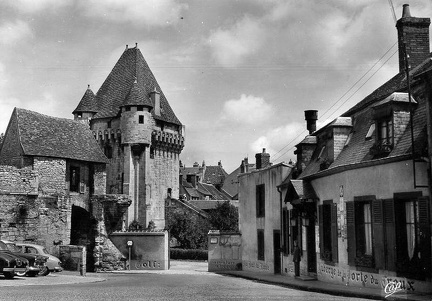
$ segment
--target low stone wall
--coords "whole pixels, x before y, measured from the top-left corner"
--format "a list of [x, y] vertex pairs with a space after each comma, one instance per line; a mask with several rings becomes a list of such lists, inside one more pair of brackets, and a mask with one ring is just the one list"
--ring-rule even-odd
[[147, 231], [119, 232], [111, 233], [110, 238], [111, 240], [120, 251], [127, 259], [129, 263], [128, 268], [132, 270], [169, 270], [169, 264], [168, 231], [163, 230], [151, 230]]
[[59, 258], [62, 262], [62, 266], [65, 270], [74, 271], [79, 271], [85, 274], [86, 260], [86, 247], [82, 246], [72, 245], [63, 245], [59, 247]]
[[234, 232], [221, 232], [218, 230], [211, 230], [208, 235], [208, 271], [242, 270], [241, 247], [241, 234]]

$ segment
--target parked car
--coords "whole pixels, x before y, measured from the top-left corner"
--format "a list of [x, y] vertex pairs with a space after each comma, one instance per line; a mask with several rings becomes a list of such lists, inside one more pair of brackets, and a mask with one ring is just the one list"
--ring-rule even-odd
[[21, 249], [21, 252], [28, 254], [36, 254], [49, 257], [48, 258], [46, 264], [47, 267], [49, 272], [60, 272], [63, 270], [60, 259], [48, 253], [48, 252], [45, 247], [40, 245], [28, 243], [16, 243], [17, 247]]
[[18, 276], [29, 276], [33, 277], [39, 275], [48, 275], [46, 264], [48, 257], [46, 256], [31, 254], [26, 254], [22, 253], [18, 247], [16, 246], [14, 242], [6, 240], [0, 240], [6, 245], [8, 250], [14, 254], [18, 256], [22, 257], [28, 260], [27, 270], [23, 272], [17, 271], [14, 273]]
[[27, 271], [28, 264], [28, 260], [20, 256], [14, 255], [8, 250], [7, 245], [0, 241], [0, 271], [4, 276], [6, 278], [10, 279], [14, 278], [16, 273], [21, 273]]

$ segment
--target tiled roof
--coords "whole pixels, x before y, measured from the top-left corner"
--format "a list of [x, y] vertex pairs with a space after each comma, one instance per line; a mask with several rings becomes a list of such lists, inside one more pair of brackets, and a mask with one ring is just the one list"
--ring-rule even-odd
[[221, 165], [217, 165], [219, 166], [206, 166], [202, 182], [205, 183], [216, 185], [222, 185], [224, 182], [226, 176], [228, 175]]
[[222, 190], [219, 190], [214, 186], [212, 184], [198, 183], [198, 190], [202, 193], [208, 194], [211, 195], [212, 199], [215, 200], [230, 200], [231, 198], [229, 194]]
[[287, 198], [290, 195], [294, 198], [295, 195], [295, 199], [303, 200], [308, 199], [317, 199], [317, 196], [310, 182], [301, 180], [290, 180], [289, 184], [288, 185], [288, 191]]
[[56, 118], [20, 108], [15, 108], [11, 118], [16, 118], [19, 134], [19, 138], [25, 155], [63, 158], [93, 162], [108, 163], [108, 160], [98, 145], [88, 125], [83, 124], [73, 120], [61, 118]]
[[122, 105], [124, 106], [139, 105], [146, 106], [152, 108], [153, 108], [153, 104], [151, 102], [150, 98], [146, 96], [144, 92], [140, 87], [138, 84], [136, 78], [125, 100]]
[[[233, 172], [226, 176], [223, 184], [222, 189], [230, 195], [231, 197], [235, 197], [238, 193], [238, 181], [237, 177], [240, 173], [241, 169], [241, 167], [236, 168]], [[248, 170], [251, 171], [255, 169], [255, 164], [248, 164]]]
[[92, 112], [96, 113], [97, 111], [95, 100], [95, 95], [91, 89], [90, 90], [90, 86], [89, 85], [77, 107], [73, 112], [73, 114], [83, 112]]
[[[351, 117], [353, 121], [353, 127], [351, 133], [351, 139], [334, 161], [328, 168], [328, 170], [333, 168], [375, 160], [370, 151], [375, 142], [376, 129], [371, 139], [365, 139], [371, 125], [375, 123], [373, 116], [374, 107], [389, 101], [401, 101], [406, 102], [406, 100], [401, 100], [404, 96], [398, 93], [391, 95], [395, 92], [405, 92], [407, 88], [406, 76], [402, 73], [400, 73], [381, 86], [359, 103], [345, 113], [343, 117]], [[415, 93], [413, 96], [418, 103], [413, 115], [413, 130], [416, 153], [420, 153], [425, 149], [426, 135], [426, 103], [417, 99]], [[314, 153], [310, 162], [302, 172], [299, 178], [304, 178], [316, 174], [320, 172], [320, 165], [329, 155], [324, 151], [322, 157], [318, 158], [319, 153], [327, 141], [321, 141], [318, 138], [318, 143]], [[411, 128], [409, 123], [405, 130], [387, 157], [388, 158], [395, 157], [412, 153], [411, 140]], [[431, 67], [432, 63], [429, 58], [422, 64], [411, 72], [412, 78], [416, 79], [415, 75]], [[413, 80], [412, 87], [416, 84]], [[324, 128], [317, 132], [323, 132]]]
[[150, 97], [150, 93], [156, 88], [160, 93], [160, 106], [161, 104], [160, 116], [153, 114], [155, 119], [179, 125], [182, 125], [171, 108], [163, 92], [139, 49], [136, 47], [126, 49], [96, 94], [96, 100], [98, 111], [94, 118], [101, 118], [116, 117], [119, 112], [119, 108], [123, 103], [132, 87], [136, 77], [138, 86], [143, 92], [146, 97]]

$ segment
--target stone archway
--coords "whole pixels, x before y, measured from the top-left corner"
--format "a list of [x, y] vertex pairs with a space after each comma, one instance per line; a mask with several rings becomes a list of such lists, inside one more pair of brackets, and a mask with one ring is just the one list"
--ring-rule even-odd
[[87, 264], [86, 266], [87, 270], [92, 271], [94, 266], [93, 251], [95, 244], [95, 233], [94, 229], [96, 221], [88, 211], [76, 205], [72, 205], [71, 223], [71, 227], [70, 244], [73, 245], [85, 246], [87, 250]]

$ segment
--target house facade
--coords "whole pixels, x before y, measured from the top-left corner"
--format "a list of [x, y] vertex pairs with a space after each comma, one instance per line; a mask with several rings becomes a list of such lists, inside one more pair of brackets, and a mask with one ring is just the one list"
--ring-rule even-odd
[[127, 229], [132, 222], [137, 222], [145, 228], [151, 222], [159, 229], [163, 229], [165, 225], [165, 201], [170, 198], [178, 198], [179, 184], [179, 155], [184, 145], [183, 126], [174, 113], [165, 96], [139, 49], [137, 45], [132, 48], [127, 47], [114, 67], [96, 94], [88, 87], [77, 107], [73, 112], [74, 119], [88, 125], [92, 131], [100, 147], [108, 158], [106, 194], [119, 193], [128, 195], [132, 203], [123, 219], [122, 230]]
[[430, 76], [432, 68], [429, 46], [429, 18], [417, 18], [410, 15], [409, 7], [405, 4], [402, 18], [396, 24], [399, 41], [400, 72], [345, 113], [321, 129], [315, 130], [317, 111], [305, 111], [309, 134], [296, 148], [297, 164], [293, 178], [282, 183], [281, 188], [285, 193], [283, 209], [284, 222], [282, 239], [284, 239], [283, 273], [294, 276], [292, 265], [293, 257], [292, 240], [298, 240], [301, 251], [300, 277], [312, 277], [322, 281], [357, 287], [385, 288], [388, 283], [395, 282], [406, 292], [432, 292], [431, 247], [431, 208], [430, 155], [431, 115], [430, 106], [432, 81]]
[[281, 195], [277, 187], [290, 173], [293, 167], [282, 163], [270, 165], [270, 155], [264, 151], [256, 155], [257, 161], [255, 170], [238, 174], [239, 188], [238, 194], [239, 206], [239, 228], [241, 235], [242, 254], [241, 252], [242, 266], [243, 270], [268, 273], [281, 273], [281, 255], [280, 251], [281, 221], [281, 215], [280, 215], [282, 203]]

